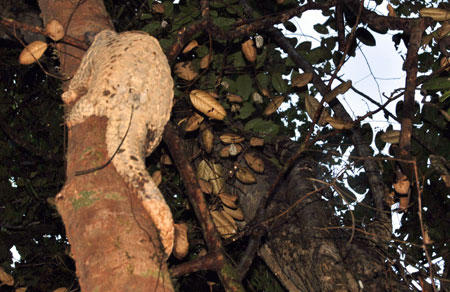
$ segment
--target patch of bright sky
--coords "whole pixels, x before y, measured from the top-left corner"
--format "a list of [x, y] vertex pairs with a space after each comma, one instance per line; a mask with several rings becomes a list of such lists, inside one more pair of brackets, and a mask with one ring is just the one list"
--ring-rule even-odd
[[[390, 31], [386, 34], [380, 34], [368, 29], [376, 39], [376, 46], [371, 47], [361, 44], [356, 51], [356, 56], [349, 59], [343, 66], [339, 73], [340, 77], [345, 80], [352, 80], [352, 85], [357, 89], [381, 104], [385, 103], [395, 90], [404, 88], [406, 73], [402, 68], [406, 54], [406, 49], [402, 42], [397, 50], [392, 40], [392, 36], [398, 32]], [[318, 23], [323, 23], [328, 19], [319, 11], [306, 11], [300, 18], [294, 18], [290, 21], [298, 28], [295, 33], [283, 29], [283, 34], [289, 37], [298, 37], [298, 43], [306, 41], [312, 41], [312, 49], [320, 45], [321, 38], [331, 36], [329, 35], [321, 35], [315, 31], [313, 26]], [[356, 118], [379, 108], [350, 89], [348, 92], [338, 97], [349, 114]], [[395, 129], [400, 129], [399, 123], [391, 118], [386, 119], [382, 111], [365, 121], [370, 123], [375, 132], [385, 130], [390, 124]], [[378, 7], [374, 1], [365, 1], [365, 7], [373, 9], [380, 15], [388, 15], [387, 7], [388, 1], [384, 1]], [[393, 211], [392, 215], [393, 231], [399, 228], [402, 215]], [[386, 109], [395, 115], [395, 107], [400, 98], [387, 106]], [[442, 270], [443, 267], [442, 257], [434, 260]], [[292, 101], [295, 105], [299, 96], [291, 96]], [[415, 268], [411, 266], [406, 266], [410, 273], [414, 272]], [[416, 94], [416, 100], [420, 102], [422, 98], [420, 94]], [[341, 83], [334, 81], [332, 89]], [[330, 30], [332, 36], [337, 36], [337, 32]], [[345, 157], [350, 154], [351, 148], [344, 155]], [[398, 252], [404, 257], [403, 253], [400, 249]], [[398, 208], [398, 204], [393, 206], [393, 208]], [[315, 96], [320, 100], [321, 96]], [[348, 34], [350, 30], [346, 27]], [[381, 152], [386, 153], [386, 149]]]
[[[376, 39], [376, 46], [371, 47], [361, 44], [356, 53], [356, 57], [351, 58], [347, 61], [339, 72], [339, 76], [345, 80], [351, 80], [354, 87], [363, 92], [382, 105], [387, 99], [381, 94], [384, 94], [389, 97], [394, 90], [405, 86], [405, 78], [406, 74], [402, 69], [405, 50], [404, 46], [400, 45], [400, 51], [396, 51], [392, 39], [392, 35], [396, 33], [391, 31], [385, 35], [370, 31]], [[327, 18], [322, 15], [321, 11], [308, 11], [302, 14], [301, 19], [297, 18], [290, 19], [297, 26], [297, 32], [293, 33], [288, 31], [282, 31], [287, 37], [297, 37], [299, 42], [308, 41], [312, 41], [312, 48], [319, 46], [322, 37], [337, 36], [337, 32], [330, 30], [330, 35], [320, 35], [313, 28], [314, 24], [326, 22]], [[350, 115], [355, 118], [379, 107], [366, 100], [356, 93], [351, 90], [344, 95], [338, 97]], [[381, 111], [370, 120], [371, 125], [378, 130], [387, 128], [392, 123], [396, 129], [400, 129], [398, 123], [392, 119], [388, 122]], [[374, 1], [365, 1], [365, 6], [371, 8], [375, 8], [377, 13], [383, 15], [387, 15], [387, 11], [386, 6], [388, 2], [384, 1], [382, 5], [376, 6]], [[395, 113], [395, 106], [396, 102], [392, 102], [387, 108], [390, 112]], [[333, 88], [340, 84], [340, 81], [333, 81]], [[349, 30], [347, 26], [347, 34]]]

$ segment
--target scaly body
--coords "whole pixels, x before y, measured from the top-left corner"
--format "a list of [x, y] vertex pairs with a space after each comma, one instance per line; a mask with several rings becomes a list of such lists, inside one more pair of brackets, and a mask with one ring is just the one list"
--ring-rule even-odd
[[92, 115], [107, 117], [106, 142], [108, 155], [112, 157], [123, 139], [129, 125], [129, 131], [112, 162], [118, 172], [128, 185], [136, 191], [145, 208], [150, 215], [158, 231], [166, 256], [170, 255], [173, 246], [174, 232], [172, 215], [161, 193], [146, 170], [145, 165], [145, 157], [151, 153], [160, 143], [165, 125], [169, 119], [173, 101], [173, 83], [168, 62], [156, 39], [143, 32], [127, 32], [119, 34], [113, 31], [106, 30], [99, 33], [84, 57], [77, 72], [71, 81], [68, 89], [62, 96], [65, 102], [69, 103], [78, 99], [67, 118], [66, 123], [70, 127], [82, 122]]

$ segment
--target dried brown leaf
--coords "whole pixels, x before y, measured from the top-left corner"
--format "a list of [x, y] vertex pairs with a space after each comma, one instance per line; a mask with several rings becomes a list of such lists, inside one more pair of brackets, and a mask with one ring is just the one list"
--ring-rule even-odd
[[188, 227], [186, 223], [176, 223], [175, 225], [174, 223], [175, 233], [175, 237], [174, 244], [173, 253], [176, 258], [180, 260], [184, 258], [188, 253], [189, 249], [189, 244], [187, 230], [188, 232]]
[[213, 146], [214, 136], [211, 130], [207, 128], [208, 129], [203, 130], [202, 133], [202, 139], [204, 148], [207, 153], [211, 153]]
[[238, 208], [237, 201], [238, 197], [236, 195], [232, 195], [225, 193], [221, 193], [218, 195], [221, 200], [223, 204], [230, 208], [234, 209]]
[[353, 123], [351, 122], [347, 122], [337, 119], [333, 117], [327, 117], [325, 120], [335, 129], [341, 130], [344, 129], [350, 129], [353, 127]]
[[204, 117], [199, 114], [195, 112], [194, 113], [187, 121], [185, 125], [185, 131], [188, 132], [197, 130], [204, 119]]
[[153, 180], [156, 185], [156, 186], [160, 186], [159, 185], [162, 181], [162, 175], [160, 170], [156, 170], [158, 171], [153, 172], [152, 177]]
[[397, 15], [392, 5], [391, 4], [387, 4], [388, 16], [395, 17], [397, 17]]
[[194, 79], [198, 76], [198, 74], [194, 68], [191, 61], [186, 61], [188, 62], [180, 62], [176, 64], [175, 63], [174, 70], [175, 74], [179, 77], [186, 80], [190, 81]]
[[56, 20], [54, 19], [52, 20], [46, 24], [46, 31], [49, 35], [49, 37], [55, 41], [59, 41], [60, 40], [64, 37], [65, 33], [64, 32], [64, 27]]
[[291, 85], [294, 87], [302, 87], [306, 85], [311, 81], [313, 77], [313, 73], [309, 72], [305, 73], [303, 73], [296, 76], [291, 80]]
[[216, 211], [212, 211], [210, 212], [213, 220], [218, 232], [219, 232], [224, 239], [228, 238], [237, 233], [237, 227], [235, 221], [231, 219], [231, 220], [224, 215], [224, 211], [218, 210]]
[[[307, 95], [305, 98], [305, 102], [306, 110], [312, 121], [313, 119], [315, 114], [320, 104], [318, 100], [313, 97], [314, 96]], [[324, 126], [327, 122], [326, 123], [326, 118], [330, 117], [330, 115], [326, 110], [324, 107], [317, 123], [320, 126]]]
[[47, 43], [40, 41], [34, 41], [25, 47], [22, 51], [19, 57], [19, 63], [23, 65], [27, 65], [31, 64], [35, 62], [43, 55], [46, 50], [48, 46]]
[[232, 218], [236, 220], [242, 221], [244, 220], [244, 216], [241, 209], [240, 208], [234, 209], [230, 208], [225, 205], [223, 207], [225, 213], [226, 213], [232, 217]]
[[208, 67], [212, 60], [212, 56], [209, 54], [207, 55], [205, 55], [200, 61], [200, 68], [202, 69], [206, 69]]
[[6, 272], [3, 267], [0, 267], [0, 279], [1, 285], [5, 285], [12, 286], [14, 285], [14, 280], [13, 276]]
[[264, 171], [264, 163], [262, 159], [257, 156], [254, 152], [249, 152], [244, 155], [244, 158], [247, 163], [252, 170], [259, 173], [263, 173]]
[[213, 189], [212, 184], [207, 181], [203, 180], [204, 179], [199, 179], [198, 181], [201, 189], [203, 193], [207, 194], [211, 194]]
[[191, 102], [195, 108], [209, 117], [215, 119], [219, 120], [223, 120], [226, 116], [226, 112], [222, 105], [213, 98], [208, 92], [200, 90], [193, 90], [190, 94], [190, 98]]
[[444, 10], [446, 9], [434, 8], [422, 8], [419, 12], [422, 17], [431, 17], [433, 20], [438, 21], [443, 21], [450, 20], [450, 11]]
[[252, 184], [256, 182], [256, 178], [254, 174], [251, 171], [251, 170], [245, 167], [239, 167], [238, 172], [237, 170], [236, 176], [240, 182], [247, 184]]
[[257, 53], [253, 40], [250, 39], [248, 40], [242, 44], [242, 50], [246, 59], [250, 62], [253, 63], [256, 61]]
[[263, 115], [268, 116], [275, 112], [280, 106], [282, 104], [284, 100], [284, 96], [276, 96], [271, 100], [265, 109], [263, 113]]
[[244, 141], [245, 139], [245, 138], [239, 135], [232, 133], [226, 133], [220, 136], [220, 140], [224, 143], [230, 144], [235, 143], [240, 143]]
[[251, 137], [250, 141], [250, 145], [253, 146], [263, 146], [264, 144], [264, 140], [263, 138], [255, 137]]
[[389, 130], [387, 131], [381, 135], [380, 134], [380, 139], [386, 143], [394, 144], [398, 144], [399, 142], [401, 130]]

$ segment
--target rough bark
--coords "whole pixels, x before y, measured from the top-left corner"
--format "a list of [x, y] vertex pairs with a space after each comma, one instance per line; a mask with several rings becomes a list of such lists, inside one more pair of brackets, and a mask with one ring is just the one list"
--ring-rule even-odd
[[[362, 287], [366, 291], [408, 291], [408, 287], [399, 282], [396, 277], [391, 275], [383, 257], [383, 246], [378, 246], [374, 236], [369, 236], [357, 233], [349, 245], [347, 244], [352, 236], [351, 230], [341, 229], [335, 229], [340, 223], [336, 221], [329, 191], [323, 185], [311, 181], [310, 178], [320, 179], [321, 175], [317, 172], [317, 163], [310, 157], [302, 156], [292, 167], [281, 184], [269, 206], [264, 222], [268, 227], [268, 235], [261, 241], [258, 253], [278, 278], [289, 291], [361, 291]], [[258, 184], [254, 185], [236, 184], [232, 190], [240, 195], [240, 204], [248, 221], [255, 214], [258, 201], [269, 188], [278, 170], [269, 160], [265, 160], [266, 168], [264, 174], [257, 176]], [[264, 154], [277, 157], [282, 164], [296, 152], [299, 146], [295, 143], [285, 139], [280, 139], [273, 147], [265, 146]]]
[[[108, 159], [105, 141], [106, 118], [92, 117], [85, 122], [71, 129], [68, 134], [67, 165], [67, 180], [64, 187], [56, 198], [57, 207], [63, 219], [76, 263], [77, 273], [82, 291], [172, 291], [173, 289], [166, 265], [162, 260], [160, 242], [149, 217], [142, 207], [140, 202], [125, 184], [112, 165], [100, 171], [81, 176], [74, 176], [75, 171], [82, 170], [100, 165]], [[86, 32], [95, 32], [112, 28], [109, 18], [102, 1], [63, 1], [43, 0], [39, 2], [44, 23], [56, 18], [66, 29], [66, 35], [84, 41]], [[68, 45], [61, 44], [57, 47], [60, 53], [61, 71], [68, 76], [73, 76], [85, 51]]]

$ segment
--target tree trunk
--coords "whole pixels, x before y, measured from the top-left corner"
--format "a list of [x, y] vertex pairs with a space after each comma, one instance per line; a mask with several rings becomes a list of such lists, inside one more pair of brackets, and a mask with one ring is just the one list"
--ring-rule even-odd
[[[335, 221], [334, 210], [330, 193], [330, 187], [316, 182], [323, 176], [319, 173], [317, 162], [306, 156], [302, 156], [291, 168], [276, 191], [269, 205], [265, 216], [260, 225], [266, 226], [268, 233], [259, 243], [258, 255], [262, 258], [284, 286], [290, 291], [409, 291], [408, 287], [392, 274], [380, 253], [385, 247], [386, 242], [378, 244], [374, 235], [365, 236], [358, 233], [352, 237], [352, 230], [335, 228], [345, 224]], [[262, 196], [267, 193], [279, 170], [266, 155], [273, 158], [277, 157], [281, 163], [285, 163], [297, 150], [299, 146], [288, 139], [278, 138], [274, 148], [267, 144], [260, 157], [265, 159], [265, 172], [256, 176], [258, 184], [248, 185], [236, 182], [231, 192], [238, 194], [241, 207], [248, 223], [255, 216]]]
[[[126, 185], [112, 164], [99, 171], [80, 176], [74, 176], [74, 172], [101, 165], [108, 160], [105, 139], [105, 132], [107, 119], [94, 116], [89, 118], [83, 123], [71, 128], [68, 133], [67, 166], [67, 180], [64, 187], [56, 198], [56, 204], [66, 227], [67, 236], [70, 242], [82, 291], [173, 291], [172, 285], [165, 261], [161, 252], [161, 243], [150, 219], [137, 197]], [[43, 0], [39, 2], [45, 24], [55, 18], [66, 28], [66, 35], [84, 41], [86, 32], [98, 32], [105, 29], [113, 29], [102, 0], [83, 1], [79, 6], [80, 1], [69, 1]], [[73, 76], [85, 51], [69, 45], [58, 44], [57, 48], [59, 52], [62, 73]]]

